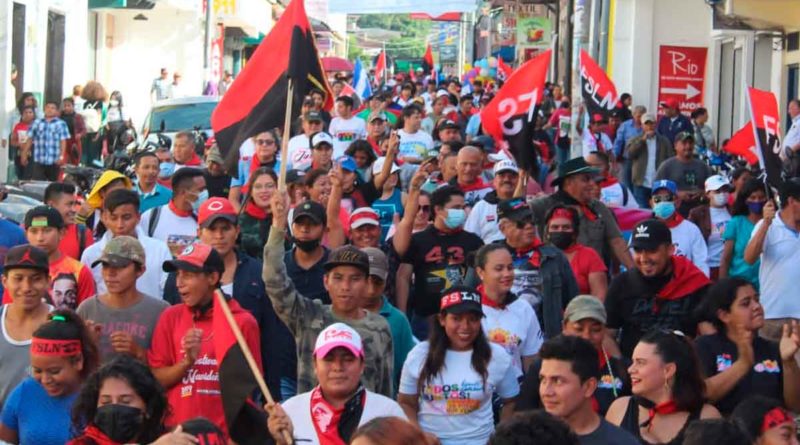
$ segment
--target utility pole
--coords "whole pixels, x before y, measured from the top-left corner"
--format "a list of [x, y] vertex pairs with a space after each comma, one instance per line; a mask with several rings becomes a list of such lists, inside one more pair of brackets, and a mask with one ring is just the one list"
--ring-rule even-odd
[[584, 16], [586, 0], [572, 0], [574, 6], [572, 13], [573, 28], [572, 36], [571, 72], [569, 73], [571, 77], [571, 99], [572, 113], [570, 130], [571, 144], [571, 159], [582, 155], [582, 133], [578, 127], [579, 122], [581, 117], [579, 112], [582, 99], [580, 87], [580, 75], [579, 56], [582, 42], [584, 35]]
[[[214, 0], [206, 0], [205, 3], [206, 7], [205, 16], [205, 25], [204, 48], [203, 52], [204, 56], [203, 66], [204, 70], [204, 77], [206, 82], [211, 81], [211, 65], [210, 61], [211, 55], [211, 45], [213, 29], [213, 4]], [[203, 85], [201, 89], [205, 90], [205, 85]]]
[[566, 33], [564, 33], [566, 46], [565, 51], [565, 76], [563, 80], [564, 94], [571, 97], [572, 93], [571, 77], [572, 73], [572, 64], [573, 40], [572, 40], [574, 25], [574, 19], [573, 15], [574, 9], [574, 0], [568, 0], [567, 5], [567, 26]]

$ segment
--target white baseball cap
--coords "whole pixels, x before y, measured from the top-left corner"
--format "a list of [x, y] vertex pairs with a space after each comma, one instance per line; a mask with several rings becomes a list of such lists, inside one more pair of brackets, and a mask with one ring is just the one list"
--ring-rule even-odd
[[328, 143], [332, 148], [333, 144], [333, 139], [328, 133], [324, 132], [318, 132], [312, 136], [311, 141], [311, 148], [315, 147], [321, 143]]
[[[372, 167], [372, 175], [378, 175], [383, 168], [386, 158], [384, 157], [379, 157], [373, 162]], [[397, 165], [393, 163], [390, 172], [390, 174], [394, 173], [400, 170], [400, 169]]]
[[707, 178], [704, 184], [706, 192], [719, 190], [722, 186], [730, 186], [729, 180], [725, 177], [721, 175], [714, 175]]
[[519, 173], [519, 169], [517, 165], [513, 160], [507, 159], [502, 159], [495, 163], [493, 170], [494, 175], [498, 175], [500, 172], [507, 171], [512, 171], [515, 173]]
[[321, 331], [317, 337], [313, 355], [316, 357], [325, 357], [333, 349], [339, 347], [344, 347], [354, 354], [355, 356], [363, 358], [364, 354], [362, 340], [358, 332], [349, 326], [343, 323], [334, 323]]

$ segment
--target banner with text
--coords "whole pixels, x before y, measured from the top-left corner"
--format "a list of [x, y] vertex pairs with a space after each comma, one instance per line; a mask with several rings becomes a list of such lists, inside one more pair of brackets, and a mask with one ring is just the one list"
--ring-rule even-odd
[[[680, 111], [687, 115], [703, 104], [703, 96], [706, 68], [707, 48], [701, 47], [666, 46], [661, 45], [659, 53], [659, 70], [658, 103], [660, 104], [668, 100], [677, 100], [680, 105]], [[659, 106], [659, 115], [661, 111]]]

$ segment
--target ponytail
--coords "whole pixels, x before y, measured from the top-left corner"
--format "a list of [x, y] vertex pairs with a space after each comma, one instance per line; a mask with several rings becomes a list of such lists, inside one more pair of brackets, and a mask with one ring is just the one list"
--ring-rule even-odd
[[33, 334], [33, 342], [37, 339], [48, 340], [69, 341], [71, 340], [80, 342], [80, 354], [73, 356], [74, 361], [79, 357], [83, 359], [83, 366], [79, 376], [84, 380], [98, 367], [99, 361], [99, 352], [94, 338], [91, 334], [83, 319], [74, 312], [66, 309], [60, 309], [52, 312], [48, 317], [48, 321], [38, 328]]

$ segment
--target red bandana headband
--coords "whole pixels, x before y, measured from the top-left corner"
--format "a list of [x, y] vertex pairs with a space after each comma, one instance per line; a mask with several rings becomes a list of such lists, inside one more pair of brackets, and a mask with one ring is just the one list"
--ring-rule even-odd
[[761, 428], [761, 433], [763, 433], [770, 429], [786, 423], [790, 423], [794, 421], [787, 411], [780, 407], [776, 407], [771, 410], [767, 412], [764, 416], [763, 422]]
[[30, 354], [39, 356], [62, 357], [68, 357], [77, 355], [81, 353], [81, 340], [64, 340], [46, 339], [33, 337], [31, 343]]
[[572, 221], [573, 217], [574, 214], [567, 209], [565, 208], [559, 208], [554, 211], [551, 216], [550, 219], [551, 220], [555, 218], [565, 218], [571, 221]]

